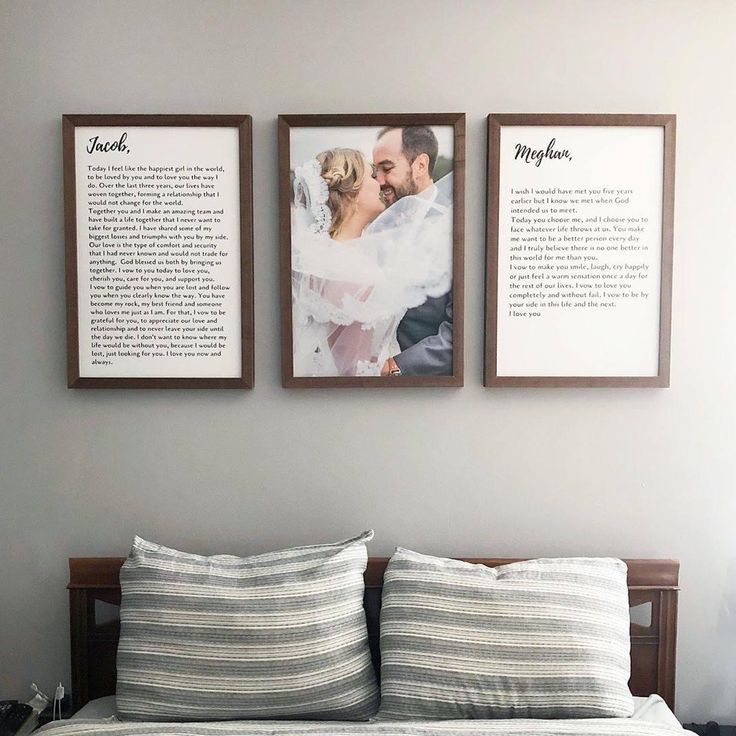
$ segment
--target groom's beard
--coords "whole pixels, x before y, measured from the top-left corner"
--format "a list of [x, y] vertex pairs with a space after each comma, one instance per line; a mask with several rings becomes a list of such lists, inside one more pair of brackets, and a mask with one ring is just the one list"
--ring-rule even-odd
[[406, 196], [418, 194], [418, 186], [410, 173], [404, 182], [396, 186], [385, 185], [380, 189], [388, 207], [398, 200]]

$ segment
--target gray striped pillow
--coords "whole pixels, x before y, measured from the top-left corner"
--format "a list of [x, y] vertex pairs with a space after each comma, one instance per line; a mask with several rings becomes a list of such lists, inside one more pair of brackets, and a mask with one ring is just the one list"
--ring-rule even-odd
[[242, 558], [224, 555], [204, 557], [170, 549], [136, 538], [120, 575], [122, 593], [121, 628], [117, 660], [117, 708], [123, 719], [173, 721], [280, 718], [359, 720], [373, 715], [378, 707], [378, 691], [369, 651], [363, 600], [367, 553], [365, 542], [373, 537], [372, 531], [340, 543], [298, 548]]
[[626, 564], [619, 560], [583, 558], [530, 560], [494, 568], [397, 549], [385, 572], [380, 623], [381, 667], [381, 705], [379, 717], [390, 719], [629, 717], [633, 712], [633, 700], [627, 684], [630, 676], [629, 614]]

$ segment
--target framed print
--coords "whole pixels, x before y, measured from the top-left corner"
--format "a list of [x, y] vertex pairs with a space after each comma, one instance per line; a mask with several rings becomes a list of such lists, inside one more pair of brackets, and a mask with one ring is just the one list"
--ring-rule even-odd
[[583, 114], [495, 114], [488, 117], [488, 165], [485, 386], [669, 387], [675, 147], [675, 115]]
[[463, 386], [463, 287], [464, 113], [440, 114], [286, 115], [279, 116], [279, 153], [282, 320], [282, 378], [284, 387], [368, 387]]
[[251, 388], [253, 384], [253, 313], [251, 119], [248, 115], [64, 115], [63, 120], [64, 182], [67, 302], [67, 371], [69, 388]]

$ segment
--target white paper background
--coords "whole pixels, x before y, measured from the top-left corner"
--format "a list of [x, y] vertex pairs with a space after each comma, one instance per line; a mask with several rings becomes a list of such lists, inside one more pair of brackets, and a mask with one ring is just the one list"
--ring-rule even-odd
[[[240, 232], [238, 151], [239, 137], [237, 128], [228, 127], [155, 127], [133, 126], [121, 127], [104, 126], [100, 127], [78, 127], [75, 131], [76, 175], [79, 354], [80, 377], [241, 377], [241, 335]], [[227, 313], [219, 318], [227, 339], [221, 356], [195, 357], [116, 357], [112, 366], [93, 365], [91, 353], [89, 234], [87, 173], [89, 165], [122, 165], [131, 166], [193, 166], [208, 167], [222, 165], [226, 171], [220, 172], [215, 191], [220, 191], [220, 198], [193, 198], [177, 192], [175, 196], [182, 199], [182, 206], [203, 209], [225, 209], [216, 232], [226, 234], [227, 240], [214, 241], [216, 249], [228, 252], [221, 265], [210, 269], [216, 281], [229, 285], [222, 308]], [[89, 154], [86, 149], [90, 138], [99, 135], [100, 141], [117, 141], [123, 132], [128, 132], [126, 143], [131, 152], [97, 152]], [[160, 249], [170, 249], [173, 255], [182, 241], [161, 241]], [[111, 246], [122, 241], [107, 241]], [[145, 197], [142, 190], [135, 198]]]
[[[502, 126], [500, 142], [498, 316], [497, 375], [504, 376], [653, 376], [658, 373], [659, 307], [663, 173], [663, 131], [662, 127]], [[509, 256], [511, 217], [510, 208], [511, 188], [579, 188], [634, 189], [629, 205], [576, 205], [580, 219], [595, 215], [649, 217], [648, 227], [637, 244], [650, 246], [648, 250], [628, 253], [597, 254], [603, 263], [646, 262], [649, 266], [647, 279], [637, 279], [635, 289], [649, 291], [649, 300], [618, 300], [615, 308], [591, 308], [542, 310], [542, 317], [528, 318], [509, 317]], [[569, 149], [572, 161], [544, 159], [540, 166], [514, 159], [516, 143], [521, 143], [535, 149], [545, 149], [552, 138], [556, 139], [554, 150]]]

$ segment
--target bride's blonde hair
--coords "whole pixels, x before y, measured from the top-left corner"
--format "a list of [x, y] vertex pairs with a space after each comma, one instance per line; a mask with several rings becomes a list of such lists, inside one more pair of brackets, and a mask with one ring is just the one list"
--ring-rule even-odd
[[316, 157], [321, 167], [321, 175], [327, 184], [328, 190], [327, 204], [331, 212], [332, 222], [329, 231], [330, 237], [334, 237], [340, 229], [350, 211], [350, 205], [355, 199], [361, 187], [366, 170], [365, 160], [362, 153], [358, 150], [345, 148], [336, 148], [321, 152]]

